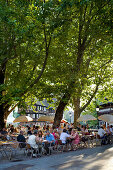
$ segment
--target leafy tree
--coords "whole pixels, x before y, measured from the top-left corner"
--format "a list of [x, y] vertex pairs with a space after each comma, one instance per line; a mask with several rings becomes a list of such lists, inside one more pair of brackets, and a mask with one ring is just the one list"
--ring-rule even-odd
[[[48, 64], [40, 82], [38, 87], [33, 88], [33, 94], [37, 93], [35, 96], [38, 98], [43, 97], [41, 96], [51, 99], [53, 96], [57, 98], [57, 107], [54, 125], [59, 125], [61, 118], [62, 120], [63, 111], [69, 101], [73, 103], [74, 107], [75, 115], [75, 126], [76, 124], [76, 120], [79, 116], [82, 111], [89, 105], [91, 101], [94, 97], [98, 90], [99, 86], [103, 86], [106, 81], [109, 81], [109, 76], [112, 74], [110, 66], [112, 59], [112, 36], [108, 33], [108, 29], [112, 30], [107, 27], [103, 27], [103, 16], [111, 10], [112, 2], [110, 1], [105, 1], [103, 2], [94, 0], [96, 1], [62, 1], [62, 7], [61, 9], [63, 12], [62, 20], [60, 20], [59, 24], [63, 23], [61, 27], [58, 26], [54, 35], [54, 42], [53, 42], [50, 54], [50, 61], [48, 58]], [[84, 101], [81, 106], [80, 105], [81, 101]], [[64, 12], [63, 9], [67, 9]]]
[[[103, 9], [108, 7], [109, 5], [109, 1], [101, 2], [97, 3], [97, 1], [82, 1], [74, 4], [73, 5], [71, 9], [73, 11], [72, 14], [72, 21], [70, 25], [70, 30], [68, 34], [69, 38], [66, 42], [66, 43], [70, 40], [71, 42], [70, 53], [68, 53], [68, 56], [71, 52], [72, 58], [76, 60], [72, 66], [69, 62], [69, 67], [71, 67], [71, 71], [67, 74], [70, 75], [70, 78], [66, 76], [65, 78], [70, 82], [67, 84], [67, 88], [65, 91], [61, 96], [63, 96], [57, 108], [56, 113], [54, 124], [55, 126], [59, 125], [61, 119], [63, 114], [63, 111], [65, 107], [71, 98], [71, 95], [73, 98], [75, 117], [74, 121], [76, 126], [76, 120], [79, 116], [82, 111], [86, 108], [91, 101], [95, 95], [98, 89], [99, 85], [103, 84], [107, 79], [110, 75], [110, 63], [112, 60], [112, 45], [110, 45], [110, 42], [112, 38], [113, 37], [105, 32], [106, 28], [101, 27], [101, 23], [99, 20], [99, 16], [103, 13]], [[87, 100], [85, 104], [80, 109], [80, 104], [81, 96], [83, 99], [84, 92], [86, 93], [85, 98], [87, 95]], [[95, 84], [95, 90], [93, 87], [92, 92], [89, 89], [87, 92], [87, 89], [91, 88], [91, 84]], [[71, 36], [72, 39], [70, 39], [70, 34]]]
[[49, 55], [49, 51], [52, 40], [54, 37], [54, 33], [58, 26], [60, 30], [60, 28], [63, 23], [61, 21], [63, 15], [59, 16], [61, 9], [59, 9], [59, 1], [28, 1], [14, 0], [10, 1], [6, 0], [6, 1], [2, 0], [0, 3], [0, 10], [1, 22], [0, 29], [1, 34], [0, 38], [1, 42], [0, 63], [0, 119], [1, 123], [0, 124], [1, 129], [4, 125], [4, 120], [7, 116], [22, 99], [23, 101], [27, 94], [32, 92], [34, 86], [38, 83], [42, 76], [44, 71], [47, 64], [47, 60]]

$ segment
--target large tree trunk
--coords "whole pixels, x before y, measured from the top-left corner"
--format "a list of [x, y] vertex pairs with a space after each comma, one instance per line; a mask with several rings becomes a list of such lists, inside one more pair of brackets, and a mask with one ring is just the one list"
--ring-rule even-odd
[[[4, 119], [4, 105], [1, 101], [3, 96], [3, 90], [0, 90], [0, 130], [5, 126]], [[0, 72], [0, 85], [1, 87], [4, 83], [5, 75], [3, 71], [1, 69]]]
[[1, 131], [4, 126], [5, 128], [4, 117], [4, 111], [3, 106], [4, 105], [0, 104], [0, 129]]
[[78, 123], [77, 124], [77, 120], [79, 117], [81, 112], [80, 107], [80, 97], [76, 97], [78, 98], [73, 97], [74, 111], [74, 127], [76, 127]]
[[53, 126], [55, 127], [59, 127], [61, 121], [63, 116], [63, 112], [66, 106], [67, 105], [71, 95], [67, 92], [66, 94], [65, 92], [65, 94], [62, 98], [60, 102], [58, 107], [57, 108], [55, 115]]

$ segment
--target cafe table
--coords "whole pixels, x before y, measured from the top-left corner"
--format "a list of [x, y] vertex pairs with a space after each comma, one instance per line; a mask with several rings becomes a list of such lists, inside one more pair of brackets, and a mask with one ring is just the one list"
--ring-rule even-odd
[[13, 152], [14, 151], [16, 151], [17, 147], [18, 142], [17, 144], [17, 142], [9, 141], [0, 141], [0, 151], [2, 155], [3, 156], [9, 159], [10, 160], [11, 160]]

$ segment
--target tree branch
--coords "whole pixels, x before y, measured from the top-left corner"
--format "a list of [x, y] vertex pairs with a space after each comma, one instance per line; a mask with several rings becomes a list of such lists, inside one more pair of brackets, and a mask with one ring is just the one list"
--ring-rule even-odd
[[99, 82], [96, 87], [93, 94], [91, 96], [87, 103], [82, 107], [81, 106], [81, 110], [80, 108], [81, 112], [89, 105], [91, 101], [94, 97], [98, 89], [100, 82]]
[[11, 110], [8, 111], [8, 115], [9, 114], [16, 108], [17, 105], [18, 107], [19, 102], [15, 104], [11, 109]]

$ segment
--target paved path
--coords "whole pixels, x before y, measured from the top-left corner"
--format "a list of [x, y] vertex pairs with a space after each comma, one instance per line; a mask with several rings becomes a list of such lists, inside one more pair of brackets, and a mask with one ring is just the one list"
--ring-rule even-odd
[[29, 158], [17, 162], [1, 161], [0, 164], [0, 170], [65, 170], [63, 169], [68, 170], [113, 170], [113, 144], [111, 145], [107, 145], [105, 146], [86, 149], [82, 149], [80, 150], [67, 152], [58, 154], [54, 154], [50, 156], [46, 156], [39, 158], [33, 158], [31, 159]]

